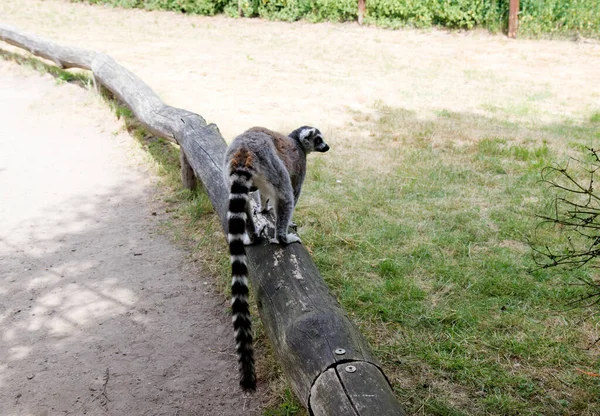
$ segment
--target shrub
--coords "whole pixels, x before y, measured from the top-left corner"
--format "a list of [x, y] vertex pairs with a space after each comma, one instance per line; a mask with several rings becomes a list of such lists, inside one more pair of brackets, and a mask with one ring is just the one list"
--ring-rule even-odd
[[[411, 26], [420, 28], [438, 26], [456, 29], [471, 29], [477, 27], [482, 27], [495, 31], [506, 29], [509, 9], [509, 0], [366, 0], [367, 21], [389, 27]], [[588, 35], [600, 36], [600, 0], [521, 0], [519, 17], [521, 33], [535, 35], [562, 33], [566, 34], [578, 32]], [[245, 16], [258, 16], [274, 20], [296, 21], [303, 18], [312, 21], [352, 21], [357, 19], [357, 0], [241, 0], [241, 7]], [[230, 15], [237, 15], [237, 0], [72, 0], [93, 3], [106, 3], [129, 8], [134, 7], [150, 9], [160, 9], [207, 15], [225, 12]]]

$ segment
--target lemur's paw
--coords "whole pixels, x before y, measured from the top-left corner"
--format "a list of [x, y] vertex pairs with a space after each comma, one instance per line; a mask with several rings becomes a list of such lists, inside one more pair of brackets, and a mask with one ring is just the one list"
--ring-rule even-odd
[[279, 244], [284, 246], [289, 244], [296, 243], [296, 242], [301, 243], [301, 240], [299, 236], [295, 234], [289, 233], [287, 235], [283, 235], [283, 234], [279, 235], [276, 239], [271, 240], [273, 243], [273, 240], [278, 241]]

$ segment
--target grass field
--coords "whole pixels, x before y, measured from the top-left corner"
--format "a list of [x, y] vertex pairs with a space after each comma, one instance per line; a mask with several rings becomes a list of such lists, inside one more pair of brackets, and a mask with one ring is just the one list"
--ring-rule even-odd
[[565, 306], [585, 293], [581, 286], [571, 286], [580, 274], [589, 277], [589, 272], [557, 270], [529, 272], [534, 266], [526, 240], [552, 242], [560, 236], [551, 232], [536, 235], [534, 214], [545, 211], [549, 198], [540, 182], [540, 169], [554, 162], [565, 162], [568, 154], [578, 155], [581, 146], [591, 146], [600, 139], [597, 122], [571, 125], [537, 126], [533, 121], [513, 123], [504, 120], [442, 111], [425, 119], [414, 112], [381, 106], [373, 117], [356, 114], [355, 132], [369, 131], [368, 136], [352, 140], [343, 163], [333, 164], [326, 158], [313, 165], [310, 201], [298, 211], [303, 235], [328, 283], [368, 336], [392, 377], [404, 402], [409, 404], [410, 413], [519, 415], [526, 414], [596, 414], [600, 408], [600, 381], [578, 372], [577, 368], [597, 372], [599, 363], [598, 347], [590, 348], [598, 335], [598, 317], [584, 318], [590, 312]]
[[[179, 16], [70, 5], [65, 17], [52, 10], [54, 30], [68, 42], [79, 37], [80, 26], [90, 26], [89, 44], [105, 42], [103, 33], [119, 33], [109, 26], [123, 13], [131, 27], [143, 27], [131, 31], [133, 50], [129, 59], [119, 37], [113, 46], [138, 74], [163, 90], [168, 102], [208, 115], [227, 134], [266, 120], [287, 125], [296, 115], [325, 124], [332, 152], [309, 159], [309, 173], [295, 217], [300, 234], [331, 289], [370, 342], [410, 415], [600, 415], [600, 354], [600, 318], [596, 309], [575, 309], [571, 303], [587, 293], [577, 278], [599, 279], [597, 271], [553, 269], [535, 271], [528, 241], [554, 243], [563, 238], [557, 230], [545, 229], [536, 233], [536, 213], [547, 213], [552, 196], [540, 180], [540, 169], [552, 163], [564, 164], [570, 157], [581, 157], [584, 146], [600, 146], [600, 88], [595, 77], [600, 50], [594, 45], [526, 41], [508, 44], [500, 38], [372, 30], [346, 25], [298, 25], [199, 18], [192, 23]], [[141, 139], [163, 174], [173, 220], [164, 227], [191, 250], [220, 281], [225, 293], [229, 282], [226, 244], [206, 194], [180, 191], [176, 150], [169, 143]], [[144, 46], [156, 42], [152, 30], [164, 36], [161, 59], [170, 63], [171, 45], [180, 39], [213, 41], [230, 56], [242, 56], [243, 71], [225, 72], [230, 60], [210, 56], [206, 96], [200, 84], [191, 85], [192, 92], [169, 87], [191, 77], [192, 57], [179, 54], [172, 58], [187, 60], [172, 67], [168, 76], [154, 70]], [[266, 415], [304, 414], [284, 387], [259, 326], [259, 373], [271, 382], [272, 394], [279, 397]], [[267, 64], [277, 56], [291, 61], [298, 51], [315, 51], [304, 66], [270, 72]], [[49, 9], [66, 7], [50, 0], [29, 11], [41, 26]], [[29, 16], [20, 14], [17, 0], [5, 8], [15, 22], [25, 24]], [[272, 107], [282, 92], [291, 94], [297, 108]], [[354, 52], [341, 48], [360, 35], [364, 42]], [[251, 90], [266, 80], [273, 83], [273, 89]], [[297, 88], [284, 90], [283, 82], [293, 81]], [[234, 99], [252, 106], [233, 106]], [[116, 108], [118, 114], [127, 117], [127, 110]], [[243, 40], [250, 36], [257, 49]]]
[[[597, 415], [600, 408], [600, 380], [583, 372], [597, 373], [600, 363], [597, 341], [600, 325], [596, 309], [588, 310], [569, 306], [586, 294], [586, 288], [578, 285], [580, 277], [597, 278], [590, 270], [535, 270], [528, 241], [553, 244], [561, 239], [560, 233], [549, 230], [536, 232], [535, 213], [547, 213], [551, 196], [540, 180], [540, 169], [555, 162], [564, 163], [568, 157], [582, 155], [582, 148], [599, 143], [600, 136], [596, 113], [589, 116], [589, 122], [548, 126], [441, 111], [431, 118], [420, 118], [415, 112], [379, 105], [372, 114], [354, 113], [355, 120], [347, 129], [352, 136], [330, 144], [343, 156], [335, 159], [312, 158], [304, 198], [296, 213], [299, 231], [329, 286], [369, 340], [410, 414], [445, 415]], [[173, 200], [187, 240], [194, 240], [205, 261], [221, 277], [224, 293], [228, 283], [226, 248], [206, 195], [175, 191]], [[297, 414], [299, 406], [279, 389], [285, 401], [268, 415]], [[168, 160], [158, 157], [168, 167], [174, 191], [178, 188], [177, 153], [172, 153]], [[263, 355], [269, 341], [259, 336], [262, 352], [260, 373], [265, 374], [273, 364], [272, 357]]]

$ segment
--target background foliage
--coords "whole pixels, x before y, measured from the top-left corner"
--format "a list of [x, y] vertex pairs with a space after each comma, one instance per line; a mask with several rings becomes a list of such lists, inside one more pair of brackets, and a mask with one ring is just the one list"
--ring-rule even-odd
[[[422, 28], [437, 26], [458, 29], [469, 29], [481, 27], [494, 31], [505, 30], [508, 18], [509, 0], [366, 0], [367, 14], [366, 18], [367, 22], [387, 27], [396, 28], [406, 26]], [[536, 36], [547, 34], [570, 34], [578, 32], [584, 35], [600, 35], [600, 0], [520, 0], [520, 33]], [[242, 8], [245, 16], [258, 16], [269, 19], [291, 21], [302, 19], [313, 21], [352, 21], [357, 19], [357, 0], [242, 0]], [[167, 10], [206, 15], [225, 13], [233, 16], [237, 16], [237, 0], [72, 0], [93, 3], [106, 3], [123, 7]]]

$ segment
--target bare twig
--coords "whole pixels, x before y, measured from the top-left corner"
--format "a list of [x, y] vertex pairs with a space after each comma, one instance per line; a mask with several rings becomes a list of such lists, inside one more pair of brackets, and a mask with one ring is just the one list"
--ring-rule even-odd
[[[600, 149], [588, 148], [592, 161], [588, 163], [573, 158], [563, 167], [555, 165], [544, 168], [541, 173], [543, 183], [548, 184], [550, 189], [555, 193], [551, 214], [536, 216], [542, 221], [537, 225], [536, 232], [542, 225], [550, 225], [567, 234], [565, 243], [560, 247], [552, 248], [547, 245], [543, 246], [530, 245], [533, 251], [533, 257], [538, 269], [543, 269], [559, 266], [578, 268], [585, 266], [592, 268], [600, 268], [600, 194], [594, 188], [596, 176], [600, 170]], [[581, 304], [587, 300], [593, 300], [584, 307], [596, 306], [600, 301], [600, 282], [580, 278], [581, 285], [589, 287], [589, 292], [581, 298], [572, 303]], [[570, 166], [571, 162], [575, 162], [575, 167]]]

